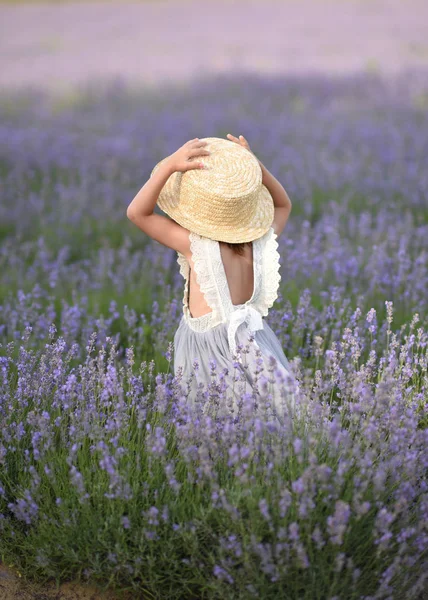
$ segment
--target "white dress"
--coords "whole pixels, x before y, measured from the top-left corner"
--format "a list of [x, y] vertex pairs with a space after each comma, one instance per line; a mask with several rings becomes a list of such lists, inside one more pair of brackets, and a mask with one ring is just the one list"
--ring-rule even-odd
[[[285, 407], [294, 407], [294, 391], [300, 386], [291, 372], [287, 358], [275, 333], [264, 319], [277, 297], [280, 279], [277, 237], [272, 227], [263, 236], [253, 241], [253, 263], [254, 287], [252, 297], [243, 304], [233, 305], [218, 242], [190, 231], [190, 247], [197, 281], [211, 312], [199, 317], [191, 317], [188, 304], [188, 297], [190, 266], [185, 256], [179, 252], [177, 260], [181, 274], [185, 281], [183, 299], [183, 314], [174, 338], [174, 372], [176, 377], [181, 375], [180, 384], [191, 402], [202, 402], [205, 411], [212, 403], [220, 413], [224, 409], [236, 412], [239, 400], [253, 396], [256, 389], [262, 395], [273, 394], [267, 401], [281, 416]], [[207, 392], [207, 385], [211, 384], [208, 402], [201, 400], [203, 396], [197, 388], [203, 383], [203, 391]], [[213, 364], [217, 367], [215, 380], [210, 372]], [[263, 374], [266, 379], [255, 372], [261, 369], [261, 365], [265, 367]], [[248, 349], [247, 353], [239, 352], [239, 344]], [[277, 381], [273, 383], [272, 370], [276, 371]], [[249, 341], [251, 331], [255, 342]], [[198, 367], [195, 373], [194, 364], [196, 360]], [[219, 395], [218, 402], [212, 399]], [[267, 372], [270, 364], [271, 373]]]

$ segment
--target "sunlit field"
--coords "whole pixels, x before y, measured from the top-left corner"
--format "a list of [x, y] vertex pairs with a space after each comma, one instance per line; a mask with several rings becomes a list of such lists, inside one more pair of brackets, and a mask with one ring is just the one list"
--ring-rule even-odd
[[[428, 207], [427, 202], [428, 78], [416, 73], [389, 82], [373, 74], [345, 79], [226, 77], [196, 81], [188, 88], [131, 91], [119, 83], [103, 89], [87, 86], [72, 96], [2, 93], [1, 103], [0, 406], [0, 552], [6, 564], [14, 564], [29, 577], [88, 580], [146, 598], [383, 598], [420, 598], [426, 584], [427, 562], [427, 269]], [[214, 367], [211, 387], [201, 391], [199, 410], [192, 413], [186, 400], [186, 383], [173, 377], [173, 336], [181, 316], [183, 283], [173, 251], [151, 240], [126, 219], [126, 208], [157, 162], [191, 137], [225, 136], [229, 132], [245, 134], [254, 152], [283, 183], [293, 202], [292, 216], [278, 241], [281, 258], [281, 293], [267, 317], [303, 386], [296, 412], [283, 423], [253, 414], [253, 403], [267, 405], [276, 370], [261, 374], [255, 395], [243, 394], [240, 410], [223, 417], [201, 412], [205, 402], [215, 408], [228, 401]]]

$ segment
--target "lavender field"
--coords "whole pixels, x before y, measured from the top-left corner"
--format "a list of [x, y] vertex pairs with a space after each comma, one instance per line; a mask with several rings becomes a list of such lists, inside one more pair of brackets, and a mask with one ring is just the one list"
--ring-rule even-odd
[[[193, 600], [205, 598], [342, 600], [423, 599], [428, 587], [428, 369], [428, 168], [428, 70], [420, 66], [396, 72], [363, 70], [341, 74], [325, 72], [205, 72], [205, 76], [152, 83], [125, 78], [75, 84], [74, 91], [56, 95], [33, 70], [22, 89], [12, 81], [12, 58], [3, 74], [0, 113], [0, 559], [34, 582], [75, 581], [107, 587], [120, 597]], [[148, 238], [126, 218], [126, 208], [159, 160], [193, 137], [223, 136], [244, 133], [254, 152], [283, 184], [293, 203], [291, 217], [278, 241], [281, 258], [280, 294], [266, 319], [278, 337], [301, 385], [296, 408], [282, 424], [265, 413], [276, 377], [275, 366], [259, 375], [254, 393], [243, 392], [240, 410], [221, 417], [216, 410], [229, 402], [220, 375], [213, 364], [213, 383], [201, 392], [197, 411], [187, 403], [186, 382], [173, 375], [173, 338], [182, 313], [183, 282], [174, 251]]]

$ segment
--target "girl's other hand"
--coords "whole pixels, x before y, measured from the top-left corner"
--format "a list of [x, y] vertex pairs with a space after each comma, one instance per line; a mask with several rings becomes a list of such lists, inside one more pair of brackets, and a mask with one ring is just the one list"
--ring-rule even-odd
[[239, 144], [251, 152], [252, 152], [250, 148], [249, 144], [242, 134], [238, 138], [230, 134], [226, 134], [228, 135], [226, 136], [229, 140]]
[[227, 134], [227, 136], [226, 136], [229, 140], [234, 142], [242, 146], [251, 152], [258, 162], [262, 170], [262, 183], [266, 182], [265, 181], [265, 168], [261, 161], [260, 161], [251, 149], [246, 139], [243, 135], [240, 135], [239, 138], [236, 137], [231, 134]]
[[197, 156], [205, 156], [210, 155], [209, 151], [203, 149], [207, 142], [205, 141], [200, 141], [198, 137], [187, 142], [182, 146], [168, 158], [168, 162], [172, 170], [183, 172], [193, 169], [200, 169], [204, 168], [204, 164], [196, 160], [190, 160]]

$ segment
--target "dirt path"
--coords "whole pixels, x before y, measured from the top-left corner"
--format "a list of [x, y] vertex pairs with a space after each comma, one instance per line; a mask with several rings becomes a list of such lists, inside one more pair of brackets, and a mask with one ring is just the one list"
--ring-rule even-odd
[[110, 592], [103, 593], [93, 586], [86, 585], [75, 583], [65, 583], [57, 590], [54, 582], [44, 585], [31, 584], [23, 581], [16, 570], [12, 569], [1, 563], [0, 564], [0, 599], [3, 600], [107, 600], [137, 600], [136, 595], [130, 593], [119, 596]]
[[[96, 587], [92, 586], [73, 583], [65, 583], [61, 585], [59, 591], [55, 589], [55, 582], [44, 586], [26, 583], [21, 579], [15, 571], [7, 567], [0, 562], [0, 599], [3, 600], [138, 600], [137, 596], [133, 593], [129, 593], [119, 596], [111, 592], [101, 593]], [[428, 591], [419, 597], [419, 600], [428, 600]]]

